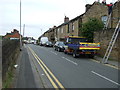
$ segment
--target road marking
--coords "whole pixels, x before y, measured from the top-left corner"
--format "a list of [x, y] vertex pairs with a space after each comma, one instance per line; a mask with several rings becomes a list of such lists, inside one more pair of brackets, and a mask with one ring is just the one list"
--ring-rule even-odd
[[59, 88], [57, 86], [52, 79], [43, 66], [37, 58], [33, 51], [29, 48], [31, 52], [39, 64], [46, 75], [50, 81], [54, 88]]
[[44, 74], [40, 74], [43, 76], [44, 76]]
[[111, 82], [119, 86], [120, 86], [120, 84], [104, 76], [97, 73], [93, 71], [91, 71], [92, 73], [98, 76]]
[[89, 59], [95, 62], [100, 63], [99, 61], [93, 59]]
[[[54, 88], [58, 89], [58, 87], [56, 85], [53, 80], [51, 79], [50, 75], [52, 76], [52, 77], [56, 82], [59, 85], [60, 88], [62, 88], [62, 90], [65, 90], [62, 84], [58, 81], [58, 79], [53, 75], [53, 73], [48, 69], [48, 67], [43, 63], [43, 61], [36, 55], [36, 53], [28, 46], [29, 49], [29, 48], [34, 57], [36, 58], [37, 61], [40, 65], [43, 70], [50, 81], [51, 82]], [[49, 74], [47, 73], [48, 70]], [[46, 70], [47, 70], [47, 71]], [[50, 74], [50, 75], [49, 74]]]
[[68, 59], [64, 57], [61, 57], [64, 59], [76, 65], [79, 65], [77, 63]]
[[52, 53], [56, 55], [58, 54], [52, 51], [49, 51]]
[[[104, 65], [115, 69], [119, 69], [120, 68], [109, 64], [102, 64]], [[99, 63], [101, 62], [93, 59], [89, 59], [95, 62]]]
[[117, 67], [109, 64], [105, 64], [103, 65], [111, 67], [115, 69], [120, 69]]

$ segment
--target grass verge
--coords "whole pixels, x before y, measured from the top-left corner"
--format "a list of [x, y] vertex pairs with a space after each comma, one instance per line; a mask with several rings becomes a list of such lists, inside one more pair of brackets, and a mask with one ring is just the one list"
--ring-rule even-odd
[[14, 76], [14, 70], [13, 63], [12, 63], [9, 68], [7, 73], [6, 74], [6, 78], [3, 82], [3, 88], [11, 88], [12, 83]]

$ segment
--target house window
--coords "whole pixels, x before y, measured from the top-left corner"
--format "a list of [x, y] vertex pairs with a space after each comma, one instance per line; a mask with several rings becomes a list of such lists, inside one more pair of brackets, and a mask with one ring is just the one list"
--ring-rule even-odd
[[70, 31], [70, 25], [68, 23], [68, 34]]
[[56, 34], [57, 36], [57, 29], [55, 29]]
[[74, 30], [74, 23], [72, 23], [72, 33]]
[[59, 30], [60, 30], [58, 27], [58, 32], [59, 34]]
[[104, 24], [105, 25], [106, 25], [108, 17], [109, 16], [104, 15], [106, 16], [103, 16], [101, 17], [102, 21]]
[[63, 33], [63, 28], [61, 28], [61, 33]]

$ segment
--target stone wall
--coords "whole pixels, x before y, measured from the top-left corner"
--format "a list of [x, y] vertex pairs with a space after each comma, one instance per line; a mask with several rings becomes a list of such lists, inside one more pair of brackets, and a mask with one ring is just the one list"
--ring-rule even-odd
[[12, 40], [5, 40], [7, 39], [3, 40], [2, 45], [2, 76], [3, 82], [6, 76], [6, 71], [7, 73], [9, 66], [12, 64], [10, 63], [15, 63], [16, 60], [19, 54], [20, 48], [19, 47], [20, 43], [19, 45], [19, 40], [14, 40], [10, 41]]
[[[94, 42], [100, 42], [100, 46], [101, 45], [100, 47], [102, 48], [98, 51], [98, 55], [102, 57], [103, 57], [105, 53], [111, 39], [114, 32], [114, 29], [108, 29], [110, 30], [106, 30], [98, 31], [94, 32]], [[119, 60], [120, 62], [120, 34], [119, 34], [116, 41], [111, 53], [109, 58], [113, 60], [117, 60], [118, 61]]]

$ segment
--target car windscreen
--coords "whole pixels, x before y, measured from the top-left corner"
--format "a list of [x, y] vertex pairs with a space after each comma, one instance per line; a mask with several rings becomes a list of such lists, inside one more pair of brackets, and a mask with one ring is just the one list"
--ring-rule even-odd
[[68, 41], [69, 42], [75, 43], [80, 42], [87, 42], [87, 39], [85, 38], [69, 38]]
[[65, 45], [64, 42], [59, 42], [59, 45], [64, 46]]

